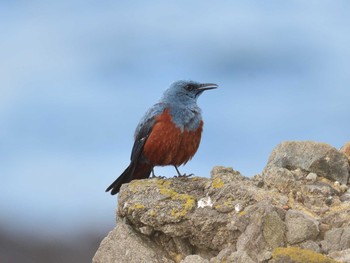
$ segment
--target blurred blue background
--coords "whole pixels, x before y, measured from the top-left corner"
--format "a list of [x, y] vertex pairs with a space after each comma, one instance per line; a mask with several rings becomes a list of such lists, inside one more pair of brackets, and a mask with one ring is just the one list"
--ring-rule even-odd
[[[202, 142], [196, 156], [181, 171], [207, 177], [214, 165], [231, 166], [248, 177], [261, 172], [273, 148], [283, 140], [309, 140], [326, 142], [338, 148], [349, 140], [350, 80], [350, 1], [344, 1], [158, 1], [18, 1], [0, 1], [0, 212], [0, 228], [11, 235], [33, 235], [45, 239], [72, 239], [85, 233], [96, 233], [102, 237], [115, 225], [116, 199], [103, 191], [128, 165], [135, 127], [146, 110], [157, 101], [171, 82], [180, 79], [219, 83], [219, 89], [206, 92], [199, 100], [205, 122]], [[172, 167], [156, 169], [157, 174], [172, 176], [176, 173]]]

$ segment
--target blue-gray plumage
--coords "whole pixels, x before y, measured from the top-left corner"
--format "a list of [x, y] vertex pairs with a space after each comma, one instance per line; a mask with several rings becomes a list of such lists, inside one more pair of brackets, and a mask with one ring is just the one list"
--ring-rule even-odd
[[148, 110], [139, 123], [135, 131], [134, 140], [134, 144], [131, 155], [131, 160], [130, 164], [126, 169], [106, 190], [114, 194], [118, 193], [122, 184], [130, 182], [131, 180], [148, 178], [154, 166], [174, 165], [180, 177], [181, 175], [177, 168], [180, 165], [184, 164], [193, 157], [198, 148], [200, 142], [203, 123], [200, 109], [197, 104], [198, 97], [206, 90], [217, 88], [216, 84], [209, 83], [203, 84], [192, 81], [177, 81], [172, 84], [164, 93], [160, 101]]

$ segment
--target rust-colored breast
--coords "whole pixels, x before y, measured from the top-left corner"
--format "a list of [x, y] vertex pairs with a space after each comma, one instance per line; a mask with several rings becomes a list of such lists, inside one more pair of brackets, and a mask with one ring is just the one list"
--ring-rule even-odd
[[179, 165], [184, 164], [193, 157], [199, 147], [203, 124], [202, 120], [199, 126], [195, 131], [191, 131], [185, 130], [183, 131], [174, 124], [168, 110], [166, 110], [156, 118], [156, 122], [144, 146], [143, 154], [151, 164], [164, 166], [165, 165]]
[[199, 127], [194, 131], [189, 131], [185, 129], [181, 137], [181, 143], [180, 143], [176, 157], [174, 161], [176, 165], [185, 164], [193, 157], [196, 152], [198, 148], [200, 143], [202, 130], [203, 126], [203, 121], [201, 121]]

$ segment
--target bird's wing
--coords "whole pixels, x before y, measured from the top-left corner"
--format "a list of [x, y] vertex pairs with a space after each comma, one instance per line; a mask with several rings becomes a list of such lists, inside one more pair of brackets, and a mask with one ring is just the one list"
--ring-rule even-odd
[[131, 154], [131, 162], [133, 163], [137, 163], [137, 162], [140, 158], [144, 146], [147, 140], [147, 139], [151, 133], [153, 127], [156, 122], [156, 117], [161, 114], [164, 110], [166, 106], [162, 103], [157, 103], [148, 111], [146, 113], [138, 125], [135, 132], [135, 139]]

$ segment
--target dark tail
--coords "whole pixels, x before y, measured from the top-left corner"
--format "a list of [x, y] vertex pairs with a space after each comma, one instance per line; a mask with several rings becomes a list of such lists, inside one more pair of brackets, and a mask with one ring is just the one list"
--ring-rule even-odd
[[111, 195], [114, 195], [118, 193], [120, 189], [122, 184], [127, 183], [135, 179], [144, 179], [148, 178], [151, 172], [153, 167], [148, 164], [141, 163], [137, 164], [136, 165], [131, 163], [119, 177], [106, 189], [106, 192], [109, 192], [111, 189]]

